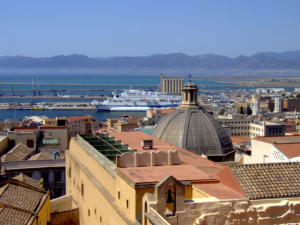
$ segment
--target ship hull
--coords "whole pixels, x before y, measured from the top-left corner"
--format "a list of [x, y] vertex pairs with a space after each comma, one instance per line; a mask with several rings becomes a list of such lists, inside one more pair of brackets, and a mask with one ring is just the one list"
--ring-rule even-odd
[[140, 111], [146, 111], [150, 109], [158, 109], [165, 108], [176, 107], [179, 105], [177, 104], [173, 104], [169, 105], [164, 105], [146, 106], [142, 106], [138, 107], [134, 106], [112, 106], [100, 105], [96, 106], [97, 111], [133, 111], [131, 112]]

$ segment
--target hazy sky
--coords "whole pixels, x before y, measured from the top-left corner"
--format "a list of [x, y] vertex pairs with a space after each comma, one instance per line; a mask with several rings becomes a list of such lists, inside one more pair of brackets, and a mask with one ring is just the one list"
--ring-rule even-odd
[[52, 56], [62, 54], [85, 54], [89, 56], [140, 56], [158, 53], [167, 53], [180, 52], [190, 55], [213, 53], [234, 57], [240, 55], [250, 55], [260, 51], [283, 51], [300, 49], [300, 0], [294, 0], [189, 0], [89, 0], [85, 1], [79, 0], [3, 0], [0, 4], [0, 55]]

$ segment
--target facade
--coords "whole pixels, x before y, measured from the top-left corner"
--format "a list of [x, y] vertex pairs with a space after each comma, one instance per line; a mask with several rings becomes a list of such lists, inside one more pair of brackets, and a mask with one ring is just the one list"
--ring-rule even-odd
[[29, 160], [14, 162], [9, 162], [1, 163], [1, 174], [8, 178], [12, 178], [22, 173], [27, 176], [34, 179], [38, 180], [43, 179], [43, 187], [47, 190], [49, 190], [49, 194], [51, 198], [55, 198], [61, 196], [65, 194], [65, 164], [64, 159], [56, 159], [55, 161], [51, 155], [52, 158], [42, 159], [38, 159], [30, 158]]
[[51, 118], [43, 119], [42, 124], [44, 126], [56, 127], [59, 126], [67, 126], [67, 118], [65, 117], [58, 117], [54, 118]]
[[275, 97], [274, 100], [274, 111], [272, 112], [277, 113], [281, 113], [282, 111], [282, 102], [280, 97]]
[[66, 127], [62, 126], [57, 126], [55, 127], [40, 127], [41, 135], [43, 136], [42, 143], [44, 147], [48, 146], [48, 149], [53, 149], [53, 151], [64, 151], [68, 149], [69, 145], [69, 141], [68, 130]]
[[160, 90], [161, 92], [165, 92], [171, 94], [179, 95], [181, 94], [181, 90], [183, 86], [183, 78], [174, 77], [172, 78], [168, 78], [164, 77], [164, 74], [161, 74], [160, 77]]
[[98, 129], [99, 129], [99, 123], [93, 117], [88, 115], [89, 116], [70, 116], [68, 120], [68, 127], [70, 134], [71, 137], [75, 136], [78, 134], [84, 135], [86, 134], [90, 134], [94, 132]]
[[251, 116], [244, 115], [238, 114], [229, 114], [231, 115], [223, 116], [218, 116], [217, 119], [221, 124], [227, 127], [229, 127], [231, 135], [231, 136], [248, 137], [250, 136], [250, 124], [254, 122], [256, 120]]
[[[101, 134], [72, 138], [66, 159], [67, 189], [66, 195], [58, 208], [65, 206], [74, 210], [78, 209], [80, 224], [132, 224], [155, 225], [162, 224], [166, 225], [231, 224], [254, 224], [299, 223], [300, 203], [300, 190], [297, 186], [299, 180], [300, 164], [296, 163], [257, 165], [226, 166], [218, 164], [198, 155], [165, 142], [142, 132], [115, 132], [109, 131], [108, 134]], [[152, 140], [152, 148], [146, 149], [140, 144], [144, 140]], [[294, 185], [285, 179], [293, 179]], [[278, 183], [274, 184], [274, 177]]]
[[158, 123], [163, 117], [172, 112], [176, 109], [172, 107], [171, 108], [163, 109], [153, 109], [147, 110], [146, 115], [147, 125], [154, 125]]
[[268, 136], [284, 136], [285, 134], [285, 126], [282, 124], [275, 123], [271, 122], [261, 121], [262, 122], [251, 123], [250, 126], [250, 136], [251, 138], [255, 137]]
[[251, 140], [251, 156], [244, 157], [244, 163], [252, 164], [255, 163], [267, 163], [290, 162], [300, 162], [300, 136], [284, 136], [280, 137], [259, 137]]
[[253, 94], [251, 103], [252, 109], [252, 115], [256, 115], [260, 114], [260, 100], [258, 96], [254, 95]]
[[138, 128], [138, 120], [135, 116], [121, 115], [123, 116], [119, 119], [106, 119], [108, 120], [104, 123], [105, 125], [108, 129], [112, 129], [120, 132], [131, 131], [137, 128]]
[[283, 99], [282, 104], [282, 110], [286, 112], [294, 112], [292, 111], [300, 112], [300, 98], [286, 98], [288, 99]]
[[20, 175], [15, 177], [11, 179], [3, 179], [0, 183], [0, 212], [1, 224], [26, 225], [48, 225], [50, 221], [50, 201], [49, 192], [45, 191], [42, 185], [42, 180], [35, 180], [24, 175], [20, 174]]
[[249, 104], [247, 103], [249, 102], [245, 102], [244, 101], [240, 102], [236, 102], [235, 105], [235, 112], [236, 114], [240, 114], [241, 110], [241, 108], [242, 108], [245, 115], [247, 114], [247, 108]]

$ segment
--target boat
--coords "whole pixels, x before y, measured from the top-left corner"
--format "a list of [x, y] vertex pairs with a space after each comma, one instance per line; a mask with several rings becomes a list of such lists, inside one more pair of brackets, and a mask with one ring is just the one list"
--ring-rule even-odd
[[105, 100], [101, 102], [94, 100], [91, 103], [97, 110], [102, 111], [146, 111], [149, 109], [157, 109], [173, 107], [177, 107], [181, 102], [181, 96], [177, 95], [170, 95], [166, 93], [161, 92], [149, 91], [130, 89], [131, 90], [126, 90], [119, 95], [118, 97], [115, 91], [112, 97], [109, 97]]

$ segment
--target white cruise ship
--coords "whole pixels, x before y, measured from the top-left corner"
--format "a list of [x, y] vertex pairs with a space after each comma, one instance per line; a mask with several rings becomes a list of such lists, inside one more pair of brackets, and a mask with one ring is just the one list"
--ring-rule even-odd
[[105, 100], [101, 102], [94, 100], [91, 104], [96, 107], [97, 110], [106, 111], [145, 111], [149, 109], [158, 108], [162, 108], [177, 107], [181, 102], [181, 96], [177, 95], [170, 95], [166, 93], [150, 91], [146, 91], [136, 90], [130, 89], [132, 90], [127, 90], [123, 92], [117, 97], [115, 92], [113, 97], [109, 97]]

